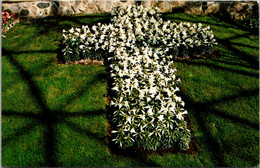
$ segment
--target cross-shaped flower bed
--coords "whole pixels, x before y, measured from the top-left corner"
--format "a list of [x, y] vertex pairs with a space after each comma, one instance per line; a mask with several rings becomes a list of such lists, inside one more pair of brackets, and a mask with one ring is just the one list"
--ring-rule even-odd
[[144, 8], [141, 6], [129, 6], [124, 8], [116, 8], [112, 14], [114, 16], [111, 24], [98, 24], [91, 27], [85, 26], [81, 28], [73, 28], [68, 31], [63, 31], [64, 40], [63, 41], [64, 46], [63, 51], [65, 61], [78, 60], [82, 58], [101, 59], [107, 57], [110, 76], [113, 80], [112, 88], [111, 89], [114, 93], [110, 105], [115, 108], [112, 121], [116, 126], [112, 132], [114, 142], [123, 148], [134, 146], [144, 147], [144, 149], [155, 150], [159, 147], [170, 148], [177, 145], [182, 150], [189, 149], [190, 133], [183, 115], [188, 113], [184, 108], [184, 103], [181, 98], [176, 94], [179, 90], [178, 84], [180, 80], [176, 75], [176, 69], [172, 66], [174, 58], [190, 56], [198, 54], [212, 53], [215, 45], [217, 44], [213, 34], [209, 27], [204, 27], [200, 24], [181, 23], [179, 24], [169, 21], [163, 21], [158, 13], [156, 8]]

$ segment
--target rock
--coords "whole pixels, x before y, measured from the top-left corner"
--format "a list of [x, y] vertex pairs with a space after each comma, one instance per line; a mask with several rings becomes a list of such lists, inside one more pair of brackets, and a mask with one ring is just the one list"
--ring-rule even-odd
[[12, 5], [11, 8], [13, 11], [18, 12], [19, 12], [21, 8], [17, 3], [16, 5]]
[[161, 2], [157, 2], [157, 4], [156, 4], [159, 9], [159, 11], [163, 11], [163, 10], [165, 6], [164, 1], [159, 1]]
[[63, 7], [62, 6], [58, 8], [58, 15], [62, 15], [63, 13]]
[[97, 8], [98, 8], [99, 12], [104, 13], [106, 10], [106, 4], [104, 2], [100, 1], [100, 2], [96, 4]]
[[157, 1], [153, 0], [151, 1], [150, 2], [150, 6], [154, 7], [157, 6]]
[[61, 1], [59, 2], [60, 6], [70, 6], [70, 3], [66, 1]]
[[67, 15], [71, 15], [72, 13], [72, 11], [68, 9], [67, 9], [65, 14]]
[[170, 1], [170, 3], [171, 7], [175, 7], [180, 6], [179, 1]]
[[46, 8], [50, 6], [50, 3], [45, 3], [41, 2], [37, 4], [37, 7], [42, 8]]
[[86, 13], [86, 12], [83, 8], [79, 8], [80, 13]]
[[184, 6], [185, 12], [187, 14], [192, 14], [201, 15], [202, 13], [202, 4], [201, 2], [191, 1], [187, 1]]
[[150, 6], [150, 2], [148, 1], [142, 1], [142, 2], [143, 7], [147, 7]]
[[27, 16], [29, 14], [29, 10], [25, 9], [22, 9], [20, 13], [21, 16]]
[[23, 8], [29, 8], [31, 5], [31, 3], [27, 3], [25, 2], [23, 3], [22, 4]]
[[41, 10], [40, 10], [37, 15], [37, 18], [43, 18], [44, 14], [45, 13]]
[[220, 13], [224, 15], [227, 11], [227, 10], [229, 7], [231, 3], [229, 2], [221, 2], [219, 6], [220, 12]]
[[50, 10], [50, 15], [56, 15], [58, 12], [58, 8], [57, 3], [53, 2], [55, 3], [52, 3]]
[[165, 11], [170, 12], [171, 11], [171, 7], [169, 2], [167, 1], [165, 1]]
[[46, 9], [44, 9], [44, 16], [48, 16], [48, 10]]
[[111, 2], [109, 1], [106, 2], [106, 6], [109, 10], [111, 6]]
[[82, 1], [81, 0], [77, 0], [76, 2], [75, 0], [75, 6], [78, 6], [82, 4]]
[[89, 3], [88, 4], [89, 9], [93, 9], [95, 5], [91, 2]]
[[36, 16], [37, 14], [37, 8], [34, 6], [32, 6], [31, 9], [31, 13]]
[[250, 7], [251, 8], [247, 3], [232, 3], [227, 9], [227, 11], [230, 15], [231, 18], [235, 20], [243, 20], [248, 14], [249, 16], [250, 11]]
[[73, 13], [76, 13], [77, 9], [75, 6], [76, 5], [71, 5], [71, 10], [72, 8]]
[[207, 6], [208, 6], [206, 10], [204, 12], [205, 15], [214, 15], [218, 13], [219, 11], [219, 4], [220, 6], [219, 2], [212, 2], [214, 3], [210, 2], [212, 3], [208, 2]]

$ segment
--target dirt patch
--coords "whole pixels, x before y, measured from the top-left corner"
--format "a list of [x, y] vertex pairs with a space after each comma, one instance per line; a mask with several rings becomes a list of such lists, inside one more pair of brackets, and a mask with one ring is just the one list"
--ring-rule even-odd
[[216, 58], [220, 58], [219, 57], [217, 53], [212, 53], [214, 54], [207, 54], [201, 55], [197, 55], [193, 57], [188, 57], [182, 58], [184, 57], [178, 57], [173, 60], [176, 60], [180, 61], [183, 60], [187, 60], [202, 59]]
[[[78, 64], [85, 65], [104, 65], [103, 61], [101, 60], [92, 60], [88, 58], [89, 59], [83, 59], [76, 61], [71, 61], [67, 63], [64, 64], [68, 65]], [[58, 63], [59, 65], [64, 63], [61, 62]]]

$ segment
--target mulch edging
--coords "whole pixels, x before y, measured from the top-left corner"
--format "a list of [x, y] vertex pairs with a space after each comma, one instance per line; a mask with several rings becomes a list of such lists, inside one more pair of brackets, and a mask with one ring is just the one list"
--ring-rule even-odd
[[72, 61], [65, 63], [59, 62], [58, 65], [64, 64], [67, 65], [73, 65], [77, 64], [84, 65], [104, 65], [104, 61], [102, 60], [92, 60], [89, 58], [85, 59], [83, 59], [76, 61]]

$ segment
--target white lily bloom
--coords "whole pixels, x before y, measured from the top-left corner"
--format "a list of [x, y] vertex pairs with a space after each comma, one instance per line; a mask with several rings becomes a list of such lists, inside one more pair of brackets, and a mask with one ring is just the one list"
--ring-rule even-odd
[[[171, 123], [175, 115], [179, 121], [173, 122], [184, 122], [182, 115], [188, 113], [183, 109], [184, 103], [180, 98], [174, 94], [180, 89], [174, 85], [180, 81], [176, 76], [177, 68], [169, 68], [172, 61], [173, 56], [165, 54], [170, 51], [169, 48], [177, 48], [181, 45], [185, 45], [188, 49], [194, 46], [198, 47], [205, 46], [212, 46], [216, 45], [213, 33], [209, 27], [204, 27], [200, 24], [181, 23], [179, 24], [169, 21], [163, 21], [156, 12], [157, 9], [129, 5], [125, 7], [116, 9], [112, 11], [113, 18], [111, 24], [104, 24], [98, 23], [90, 28], [82, 25], [82, 29], [76, 28], [72, 28], [67, 32], [63, 29], [63, 43], [69, 45], [63, 49], [64, 55], [67, 53], [74, 54], [70, 47], [73, 45], [82, 52], [102, 49], [109, 52], [112, 56], [108, 56], [108, 60], [114, 64], [109, 65], [110, 70], [110, 77], [115, 81], [111, 90], [115, 92], [118, 97], [114, 97], [113, 101], [109, 104], [122, 110], [120, 111], [115, 111], [114, 115], [119, 118], [112, 120], [117, 123], [118, 130], [112, 132], [117, 136], [112, 140], [124, 147], [124, 141], [118, 137], [122, 137], [131, 141], [135, 141], [136, 130], [140, 130], [137, 136], [144, 138], [146, 133], [150, 136], [156, 136], [163, 137], [168, 136], [166, 132], [178, 130], [178, 128]], [[152, 128], [158, 131], [150, 132], [146, 132]], [[158, 105], [154, 107], [154, 99]]]
[[161, 121], [165, 120], [164, 119], [164, 116], [162, 115], [161, 115], [157, 118]]
[[148, 115], [151, 116], [154, 114], [152, 108], [149, 108], [147, 112]]

